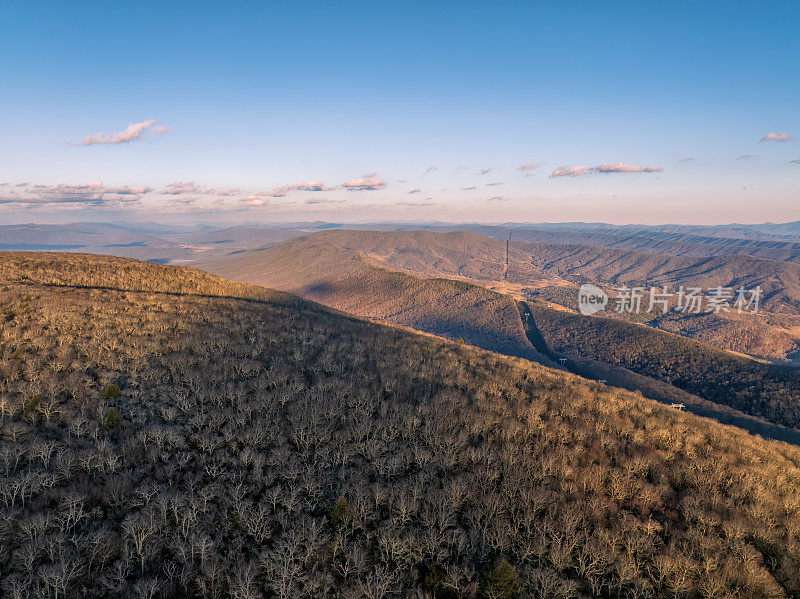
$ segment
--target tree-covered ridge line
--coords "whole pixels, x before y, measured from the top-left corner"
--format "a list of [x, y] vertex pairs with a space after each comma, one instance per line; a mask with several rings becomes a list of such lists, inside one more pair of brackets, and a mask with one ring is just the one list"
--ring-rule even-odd
[[800, 370], [790, 366], [766, 364], [732, 354], [680, 336], [654, 329], [605, 317], [587, 316], [551, 309], [535, 303], [529, 303], [532, 314], [544, 338], [551, 348], [559, 352], [578, 355], [628, 369], [640, 374], [660, 380], [710, 401], [730, 406], [740, 411], [785, 426], [800, 429]]

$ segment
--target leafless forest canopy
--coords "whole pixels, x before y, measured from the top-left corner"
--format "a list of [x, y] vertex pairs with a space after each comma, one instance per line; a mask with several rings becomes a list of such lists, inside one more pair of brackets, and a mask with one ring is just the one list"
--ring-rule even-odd
[[1, 253], [0, 258], [0, 503], [0, 589], [4, 597], [368, 597], [488, 598], [539, 597], [800, 597], [800, 450], [668, 408], [638, 396], [525, 361], [365, 322], [281, 293], [223, 280], [194, 270], [91, 255]]

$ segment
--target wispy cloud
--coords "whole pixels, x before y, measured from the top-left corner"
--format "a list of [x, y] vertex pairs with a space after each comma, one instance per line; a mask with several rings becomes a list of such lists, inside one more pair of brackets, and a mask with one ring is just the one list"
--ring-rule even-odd
[[551, 173], [550, 178], [567, 177], [573, 177], [593, 173], [601, 173], [605, 174], [614, 173], [644, 173], [663, 172], [663, 167], [656, 167], [632, 165], [625, 163], [605, 163], [592, 167], [584, 166], [586, 165], [562, 166], [557, 168]]
[[161, 193], [165, 195], [202, 194], [202, 188], [192, 181], [188, 182], [175, 182], [167, 184]]
[[679, 162], [694, 162], [696, 158], [692, 157], [687, 157], [679, 159]]
[[409, 191], [408, 190], [408, 194], [414, 194], [421, 193], [422, 190], [418, 188], [416, 188]]
[[338, 186], [327, 186], [322, 182], [313, 180], [306, 182], [297, 184], [292, 186], [294, 190], [318, 192], [323, 191], [330, 191], [334, 190], [338, 188]]
[[800, 165], [800, 159], [795, 159], [787, 162], [787, 164], [798, 165]]
[[268, 196], [275, 198], [284, 197], [290, 192], [294, 190], [294, 186], [290, 185], [285, 185], [281, 186], [274, 187], [268, 191], [259, 193], [258, 195]]
[[264, 195], [250, 194], [238, 200], [241, 207], [246, 208], [259, 208], [271, 205], [271, 199], [262, 196]]
[[737, 157], [737, 160], [747, 160], [755, 158], [756, 156], [749, 154], [744, 154]]
[[489, 182], [491, 183], [486, 183], [486, 186], [492, 187], [493, 186], [499, 186], [504, 184], [501, 182]]
[[485, 168], [480, 170], [479, 173], [481, 175], [485, 175], [492, 171], [492, 170], [491, 166], [490, 168]]
[[509, 201], [509, 199], [501, 196], [495, 196], [487, 199], [487, 201], [492, 202], [502, 202]]
[[381, 179], [374, 177], [363, 177], [353, 179], [342, 184], [341, 186], [348, 191], [370, 191], [383, 189], [387, 186], [387, 182]]
[[543, 162], [532, 162], [528, 163], [518, 166], [517, 170], [523, 173], [525, 177], [533, 176], [534, 172], [545, 163]]
[[438, 168], [436, 165], [431, 165], [433, 166], [428, 167], [423, 173], [427, 175], [439, 169]]
[[432, 207], [438, 205], [431, 202], [415, 202], [401, 201], [394, 204], [398, 206], [411, 207]]
[[770, 132], [763, 137], [758, 141], [765, 142], [772, 141], [782, 143], [793, 141], [794, 138], [790, 136], [785, 132], [778, 133]]
[[663, 167], [655, 167], [631, 165], [624, 163], [605, 163], [595, 167], [591, 170], [601, 173], [644, 173], [663, 172]]
[[338, 189], [340, 186], [327, 186], [322, 181], [308, 180], [310, 181], [295, 184], [283, 185], [275, 187], [265, 192], [261, 192], [259, 195], [277, 198], [285, 196], [294, 191], [319, 192], [332, 191]]
[[154, 118], [137, 123], [131, 123], [124, 131], [104, 135], [100, 133], [89, 135], [81, 142], [76, 145], [85, 146], [100, 144], [116, 144], [125, 143], [139, 139], [146, 136], [151, 132], [156, 135], [162, 135], [166, 133], [170, 130], [167, 126], [154, 126], [157, 121]]
[[475, 186], [467, 186], [465, 187], [461, 187], [461, 190], [468, 191], [477, 189], [477, 187]]
[[309, 205], [318, 205], [331, 204], [344, 203], [345, 200], [336, 200], [325, 198], [312, 198], [305, 200], [305, 203]]
[[241, 195], [244, 190], [237, 188], [220, 189], [204, 187], [192, 181], [184, 182], [178, 182], [168, 183], [159, 193], [163, 195], [174, 196], [187, 195], [210, 195], [226, 197]]
[[567, 177], [574, 177], [585, 174], [590, 171], [590, 167], [583, 165], [577, 165], [575, 166], [562, 166], [554, 169], [550, 175], [550, 178]]

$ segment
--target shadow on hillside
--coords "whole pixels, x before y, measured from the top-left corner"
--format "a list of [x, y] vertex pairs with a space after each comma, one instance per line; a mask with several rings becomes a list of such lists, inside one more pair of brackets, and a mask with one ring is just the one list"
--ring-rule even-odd
[[715, 420], [720, 423], [745, 430], [751, 434], [800, 446], [800, 431], [745, 414], [729, 407], [706, 400], [665, 383], [633, 372], [624, 368], [610, 365], [595, 360], [567, 354], [553, 353], [554, 357], [566, 358], [565, 367], [574, 373], [589, 379], [605, 381], [607, 385], [622, 388], [634, 392], [639, 391], [645, 397], [668, 405], [683, 404], [685, 410], [697, 415]]

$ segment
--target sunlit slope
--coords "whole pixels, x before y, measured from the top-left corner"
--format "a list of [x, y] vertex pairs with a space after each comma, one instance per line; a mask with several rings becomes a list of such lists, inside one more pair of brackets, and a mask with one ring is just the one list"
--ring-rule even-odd
[[289, 241], [263, 251], [247, 252], [223, 261], [205, 264], [204, 268], [228, 278], [280, 289], [357, 315], [407, 326], [454, 340], [463, 339], [466, 343], [502, 353], [550, 363], [546, 356], [536, 351], [526, 336], [517, 307], [511, 298], [482, 287], [459, 281], [438, 278], [428, 279], [397, 271], [379, 260], [328, 242], [325, 235], [307, 237]]
[[[786, 223], [795, 226], [795, 230], [782, 235], [777, 231], [766, 233], [747, 227], [730, 230], [720, 227], [671, 226], [640, 228], [633, 226], [592, 226], [585, 223], [554, 223], [547, 225], [535, 224], [513, 226], [513, 238], [518, 241], [564, 244], [590, 245], [652, 253], [661, 253], [679, 256], [723, 256], [738, 255], [771, 260], [800, 262], [800, 243], [797, 239], [796, 223]], [[500, 239], [507, 238], [509, 228], [500, 226], [475, 225], [466, 227], [473, 231]], [[784, 225], [776, 225], [776, 230]]]
[[[666, 253], [648, 252], [602, 247], [586, 244], [531, 243], [512, 240], [509, 245], [509, 278], [522, 283], [534, 283], [542, 279], [565, 278], [575, 281], [586, 279], [615, 285], [629, 284], [668, 285], [674, 292], [679, 286], [709, 288], [720, 286], [753, 288], [759, 285], [763, 288], [763, 307], [794, 313], [800, 311], [800, 264], [733, 255], [721, 256], [677, 256]], [[428, 231], [358, 231], [336, 230], [314, 234], [315, 238], [343, 247], [379, 257], [394, 266], [425, 274], [443, 276], [456, 275], [478, 279], [503, 279], [507, 242], [470, 232], [437, 233]]]
[[440, 277], [464, 279], [477, 284], [493, 286], [500, 291], [513, 291], [520, 297], [531, 293], [564, 296], [573, 304], [577, 296], [577, 285], [590, 280], [611, 289], [624, 285], [667, 287], [674, 292], [681, 286], [701, 288], [705, 291], [717, 286], [751, 289], [762, 286], [761, 314], [729, 312], [698, 314], [677, 313], [644, 315], [653, 326], [710, 343], [718, 347], [771, 359], [793, 359], [800, 351], [800, 317], [795, 315], [800, 307], [800, 265], [738, 256], [698, 257], [678, 256], [578, 245], [510, 242], [506, 269], [506, 242], [471, 232], [392, 231], [332, 230], [318, 233], [264, 252], [246, 252], [230, 257], [223, 267], [209, 266], [214, 271], [238, 279], [240, 271], [254, 283], [260, 254], [265, 262], [273, 255], [306, 278], [291, 271], [281, 278], [293, 283], [313, 280], [321, 282], [339, 270], [336, 264], [329, 264], [325, 255], [313, 256], [307, 261], [299, 256], [310, 247], [329, 247], [330, 255], [341, 255], [341, 249], [356, 252], [386, 268], [429, 278]]
[[710, 401], [722, 404], [781, 425], [800, 429], [800, 369], [792, 366], [765, 364], [718, 349], [691, 339], [636, 324], [595, 316], [587, 316], [553, 309], [531, 302], [529, 307], [540, 331], [548, 345], [556, 351], [585, 357], [629, 369], [640, 374], [660, 380]]
[[0, 588], [5, 596], [139, 596], [155, 588], [165, 596], [315, 597], [359, 595], [381, 587], [401, 595], [486, 596], [509, 584], [529, 594], [596, 595], [785, 597], [800, 595], [800, 452], [637, 397], [531, 363], [354, 319], [276, 292], [221, 280], [197, 271], [94, 256], [0, 254], [0, 301], [2, 305], [0, 451]]

